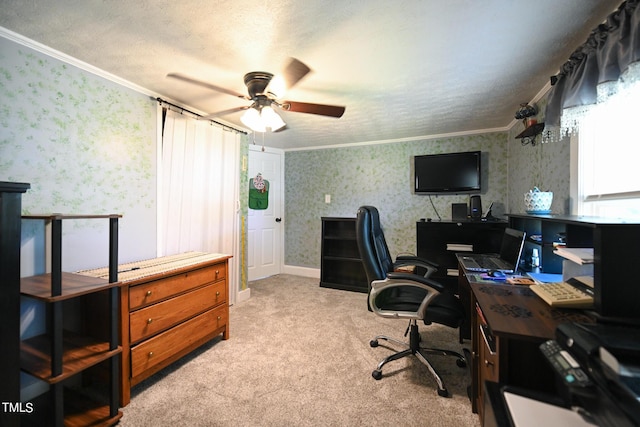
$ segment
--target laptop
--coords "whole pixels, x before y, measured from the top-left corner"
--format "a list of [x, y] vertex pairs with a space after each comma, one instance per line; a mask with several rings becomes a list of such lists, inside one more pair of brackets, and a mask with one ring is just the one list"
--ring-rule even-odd
[[506, 273], [514, 273], [519, 265], [524, 245], [525, 235], [524, 231], [506, 228], [503, 237], [500, 252], [499, 254], [466, 254], [458, 257], [461, 264], [465, 270], [475, 272], [486, 272], [492, 270], [497, 270]]

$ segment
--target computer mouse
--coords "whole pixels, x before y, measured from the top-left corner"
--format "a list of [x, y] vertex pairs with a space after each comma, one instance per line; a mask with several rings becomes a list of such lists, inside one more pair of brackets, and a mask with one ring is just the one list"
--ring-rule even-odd
[[496, 278], [502, 278], [506, 277], [504, 272], [503, 272], [499, 270], [491, 270], [488, 272], [488, 276]]

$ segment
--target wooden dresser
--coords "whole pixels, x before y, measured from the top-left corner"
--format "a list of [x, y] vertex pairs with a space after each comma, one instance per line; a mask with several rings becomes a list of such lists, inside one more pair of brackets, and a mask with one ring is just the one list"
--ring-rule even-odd
[[[229, 339], [228, 282], [228, 255], [190, 252], [182, 254], [119, 265], [118, 280], [123, 283], [121, 296], [122, 360], [121, 405], [126, 406], [130, 400], [130, 388], [222, 333], [222, 339]], [[103, 268], [80, 273], [100, 277]]]

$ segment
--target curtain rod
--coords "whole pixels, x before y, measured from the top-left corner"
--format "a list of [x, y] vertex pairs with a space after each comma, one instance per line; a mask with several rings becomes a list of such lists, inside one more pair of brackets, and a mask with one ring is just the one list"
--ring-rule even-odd
[[[196, 113], [180, 106], [167, 101], [162, 99], [161, 97], [156, 98], [158, 103], [167, 105], [175, 108], [180, 110], [180, 113], [186, 112], [195, 116], [199, 118], [204, 118], [201, 114]], [[225, 124], [219, 122], [211, 119], [205, 119], [220, 126], [224, 129], [231, 130], [243, 134], [247, 135], [247, 132], [241, 130]]]

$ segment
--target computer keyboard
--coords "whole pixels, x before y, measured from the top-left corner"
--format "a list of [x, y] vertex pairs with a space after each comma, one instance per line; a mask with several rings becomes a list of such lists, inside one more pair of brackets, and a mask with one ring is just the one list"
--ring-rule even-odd
[[546, 283], [531, 285], [529, 288], [546, 302], [550, 306], [554, 307], [577, 308], [588, 308], [592, 307], [594, 303], [593, 292], [593, 285], [592, 278], [581, 278], [582, 280], [572, 278], [565, 282]]

